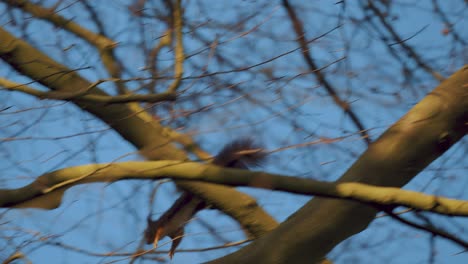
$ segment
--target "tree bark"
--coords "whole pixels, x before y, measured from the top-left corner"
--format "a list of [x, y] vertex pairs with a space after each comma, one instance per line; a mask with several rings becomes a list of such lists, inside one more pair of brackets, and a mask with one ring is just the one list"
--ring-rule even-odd
[[[137, 104], [133, 103], [125, 104], [111, 104], [93, 103], [70, 99], [74, 103], [83, 110], [92, 114], [110, 126], [125, 139], [139, 149], [143, 149], [142, 154], [150, 160], [188, 160], [187, 154], [182, 150], [176, 147], [175, 141], [179, 135], [159, 123]], [[86, 94], [108, 96], [108, 94], [81, 77], [78, 73], [55, 61], [37, 49], [0, 27], [0, 57], [18, 72], [54, 91], [75, 92], [86, 91]], [[248, 195], [226, 186], [197, 182], [186, 182], [178, 182], [178, 186], [198, 196], [238, 221], [241, 226], [253, 236], [258, 237], [278, 226], [277, 222], [257, 204], [255, 199]]]
[[[357, 182], [381, 186], [402, 187], [434, 160], [441, 155], [466, 134], [468, 129], [468, 66], [465, 66], [443, 82], [389, 129], [375, 142], [364, 153], [337, 182]], [[305, 205], [274, 230], [238, 251], [208, 263], [217, 264], [243, 263], [248, 264], [266, 263], [270, 264], [279, 263], [317, 263], [323, 260], [328, 252], [332, 250], [338, 243], [366, 229], [377, 213], [375, 208], [355, 202], [321, 198], [313, 198]]]

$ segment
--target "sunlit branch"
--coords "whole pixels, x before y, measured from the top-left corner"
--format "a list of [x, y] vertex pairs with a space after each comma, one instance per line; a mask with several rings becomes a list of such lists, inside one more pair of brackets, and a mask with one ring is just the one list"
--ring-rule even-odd
[[[188, 159], [186, 153], [175, 146], [172, 132], [159, 123], [136, 104], [108, 104], [105, 108], [101, 105], [79, 101], [73, 101], [78, 107], [92, 114], [110, 126], [125, 139], [139, 149], [146, 158], [154, 160], [166, 159], [183, 160]], [[68, 68], [52, 59], [26, 42], [14, 36], [0, 26], [0, 58], [20, 73], [55, 91], [76, 91], [93, 85], [75, 72], [71, 72]], [[198, 182], [179, 182], [178, 186], [193, 193], [202, 198], [208, 200], [236, 220], [247, 230], [252, 234], [259, 236], [275, 228], [279, 223], [255, 203], [255, 199], [248, 195], [229, 187]], [[89, 94], [109, 96], [109, 95], [97, 87], [91, 89]], [[61, 198], [59, 192], [54, 198], [58, 204]], [[229, 199], [219, 196], [219, 192], [228, 195]], [[63, 72], [70, 72], [66, 74], [55, 75]]]
[[16, 251], [2, 262], [2, 264], [5, 264], [16, 263], [16, 260], [23, 259], [24, 262], [27, 263], [32, 263], [22, 252]]
[[0, 77], [0, 86], [3, 86], [5, 90], [21, 92], [34, 96], [40, 99], [67, 100], [65, 101], [78, 101], [98, 103], [108, 104], [117, 103], [142, 102], [150, 102], [154, 103], [164, 101], [172, 101], [176, 99], [176, 94], [166, 92], [158, 94], [126, 94], [114, 96], [90, 94], [87, 94], [91, 89], [106, 81], [104, 80], [98, 81], [92, 84], [81, 91], [74, 92], [62, 91], [55, 91], [43, 92], [23, 84], [16, 83]]
[[173, 24], [176, 43], [175, 48], [174, 78], [174, 80], [168, 88], [168, 92], [175, 92], [178, 87], [179, 87], [183, 73], [183, 65], [185, 57], [183, 46], [183, 33], [182, 35], [183, 22], [181, 0], [177, 0], [174, 6], [173, 15]]
[[[137, 179], [155, 179], [170, 178], [176, 180], [200, 181], [233, 186], [243, 186], [282, 191], [298, 194], [312, 195], [330, 198], [347, 199], [373, 205], [400, 206], [447, 215], [468, 216], [468, 201], [457, 200], [389, 187], [379, 187], [366, 184], [349, 182], [341, 183], [325, 182], [291, 176], [224, 168], [192, 162], [170, 161], [155, 161], [151, 162], [130, 162], [99, 164], [93, 164], [67, 168], [44, 174], [28, 185], [18, 189], [0, 190], [0, 207], [39, 207], [51, 209], [59, 206], [60, 201], [47, 201], [46, 196], [58, 191], [62, 193], [67, 189], [78, 184], [97, 182], [112, 182], [120, 180]], [[35, 203], [34, 199], [43, 198], [41, 203]]]
[[[97, 48], [100, 54], [103, 64], [112, 78], [119, 78], [121, 74], [121, 68], [115, 55], [113, 50], [117, 46], [116, 42], [101, 34], [97, 34], [72, 21], [72, 20], [59, 15], [54, 9], [56, 8], [48, 9], [25, 0], [8, 0], [6, 3], [13, 7], [19, 8], [25, 12], [29, 13], [37, 18], [45, 20], [53, 24], [58, 27], [62, 28], [84, 40], [93, 46]], [[121, 83], [117, 83], [117, 86], [121, 86], [118, 90], [125, 90]]]

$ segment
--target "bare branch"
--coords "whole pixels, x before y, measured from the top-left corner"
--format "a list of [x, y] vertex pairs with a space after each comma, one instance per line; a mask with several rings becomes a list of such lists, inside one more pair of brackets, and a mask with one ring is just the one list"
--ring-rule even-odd
[[127, 94], [112, 96], [92, 94], [88, 94], [90, 90], [96, 87], [100, 84], [107, 81], [106, 80], [102, 80], [95, 82], [81, 91], [74, 91], [70, 92], [64, 91], [57, 91], [43, 92], [23, 84], [16, 83], [0, 77], [0, 86], [3, 86], [5, 90], [22, 92], [36, 97], [40, 99], [47, 99], [83, 102], [107, 104], [137, 102], [151, 102], [153, 103], [165, 101], [173, 101], [177, 99], [175, 93], [170, 93], [166, 92], [158, 94]]
[[[67, 168], [44, 174], [28, 185], [18, 189], [6, 190], [0, 190], [0, 207], [35, 207], [47, 209], [55, 208], [60, 205], [60, 200], [52, 200], [47, 197], [58, 193], [62, 194], [66, 189], [76, 185], [95, 182], [110, 182], [133, 179], [155, 179], [170, 178], [176, 180], [200, 181], [233, 186], [243, 186], [288, 192], [298, 194], [314, 195], [322, 197], [343, 199], [356, 201], [371, 205], [377, 204], [391, 207], [400, 206], [447, 215], [462, 216], [468, 216], [468, 201], [457, 200], [389, 187], [380, 187], [359, 183], [345, 182], [341, 183], [325, 182], [291, 176], [271, 174], [263, 172], [254, 172], [246, 170], [231, 169], [191, 162], [169, 161], [155, 161], [151, 162], [130, 162], [99, 164], [93, 164]], [[39, 204], [35, 201], [40, 199]]]
[[312, 57], [308, 43], [306, 39], [304, 28], [294, 9], [287, 0], [283, 0], [283, 5], [287, 11], [294, 28], [297, 37], [297, 41], [301, 49], [304, 59], [312, 72], [314, 73], [319, 83], [323, 84], [324, 87], [328, 93], [333, 99], [338, 106], [346, 113], [348, 114], [352, 121], [359, 130], [359, 132], [366, 143], [368, 145], [372, 142], [368, 134], [366, 129], [359, 118], [354, 112], [351, 107], [351, 105], [340, 98], [336, 90], [332, 85], [326, 78], [324, 74], [320, 71], [318, 65], [314, 61]]

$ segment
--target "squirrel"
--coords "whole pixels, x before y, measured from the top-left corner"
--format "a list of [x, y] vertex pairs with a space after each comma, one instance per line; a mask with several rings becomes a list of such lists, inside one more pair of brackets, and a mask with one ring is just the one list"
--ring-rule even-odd
[[[185, 224], [199, 211], [208, 207], [205, 202], [194, 195], [185, 191], [163, 215], [157, 220], [153, 221], [150, 216], [147, 219], [147, 227], [144, 234], [146, 243], [149, 244], [153, 243], [155, 249], [159, 240], [168, 235], [172, 240], [172, 244], [169, 253], [169, 257], [172, 258], [177, 247], [180, 243], [183, 237]], [[266, 159], [266, 154], [260, 146], [254, 143], [252, 139], [248, 138], [242, 138], [233, 141], [225, 145], [219, 153], [213, 159], [212, 164], [228, 168], [248, 169], [251, 167], [260, 165]]]

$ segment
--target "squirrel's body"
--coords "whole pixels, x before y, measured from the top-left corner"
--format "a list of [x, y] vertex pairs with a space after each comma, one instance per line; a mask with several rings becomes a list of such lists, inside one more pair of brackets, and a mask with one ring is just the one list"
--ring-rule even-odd
[[[184, 234], [184, 225], [200, 210], [206, 208], [206, 203], [189, 192], [184, 192], [175, 202], [158, 220], [154, 221], [148, 218], [148, 226], [145, 232], [145, 239], [147, 244], [153, 243], [155, 248], [159, 240], [167, 236], [171, 237], [173, 240], [169, 256], [172, 257], [176, 248], [181, 241]], [[212, 164], [229, 168], [247, 169], [251, 166], [259, 165], [265, 158], [266, 154], [263, 150], [250, 139], [245, 138], [233, 141], [225, 145], [221, 151], [213, 159]]]

